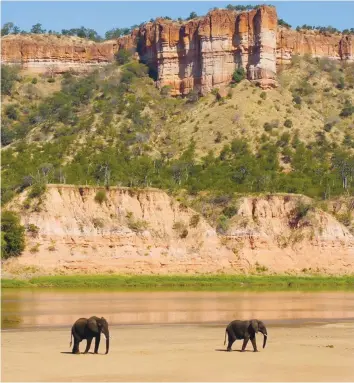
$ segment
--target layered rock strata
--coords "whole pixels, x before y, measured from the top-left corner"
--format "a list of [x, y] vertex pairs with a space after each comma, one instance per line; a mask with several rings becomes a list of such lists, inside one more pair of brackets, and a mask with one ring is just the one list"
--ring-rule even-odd
[[279, 26], [277, 34], [277, 47], [276, 51], [277, 59], [277, 64], [284, 65], [290, 63], [292, 55], [303, 55], [308, 54], [314, 57], [327, 57], [331, 59], [337, 60], [354, 61], [353, 44], [353, 35], [347, 35], [323, 33], [314, 30], [304, 31], [306, 30], [296, 31]]
[[[354, 270], [354, 236], [330, 214], [313, 208], [303, 217], [296, 214], [300, 196], [280, 195], [257, 197], [243, 197], [238, 202], [238, 212], [230, 219], [228, 231], [221, 236], [201, 215], [177, 201], [161, 190], [153, 189], [136, 190], [125, 188], [111, 188], [106, 191], [107, 200], [100, 204], [95, 201], [96, 192], [103, 189], [65, 185], [49, 185], [40, 208], [23, 209], [23, 204], [27, 197], [27, 191], [19, 195], [7, 208], [20, 212], [21, 222], [29, 228], [33, 225], [38, 226], [38, 232], [27, 230], [26, 248], [22, 256], [6, 260], [2, 266], [3, 273], [18, 274], [31, 270], [41, 273], [87, 274], [102, 273], [141, 274], [183, 274], [268, 272], [283, 273], [319, 272], [323, 274], [352, 274]], [[304, 198], [304, 203], [312, 203]]]
[[33, 34], [28, 35], [9, 35], [2, 38], [1, 51], [1, 57], [2, 63], [20, 64], [23, 68], [36, 72], [42, 72], [49, 70], [59, 73], [72, 69], [79, 71], [87, 69], [91, 66], [95, 66], [105, 64], [113, 61], [115, 51], [119, 48], [116, 41], [109, 41], [102, 43], [96, 43], [92, 41], [74, 37]]
[[294, 54], [310, 54], [316, 57], [327, 57], [338, 60], [354, 61], [353, 48], [353, 36], [321, 33], [317, 31], [296, 31], [282, 27], [277, 27], [277, 16], [275, 7], [263, 6], [248, 12], [240, 12], [225, 10], [216, 10], [209, 12], [206, 16], [180, 23], [164, 19], [157, 19], [151, 23], [147, 23], [136, 29], [130, 35], [114, 40], [98, 43], [73, 37], [46, 35], [10, 35], [2, 38], [1, 57], [2, 63], [19, 63], [29, 70], [41, 72], [49, 69], [55, 72], [63, 72], [71, 69], [82, 70], [112, 62], [115, 54], [119, 49], [134, 49], [141, 60], [147, 64], [159, 87], [170, 86], [172, 95], [184, 95], [195, 89], [204, 94], [215, 88], [221, 88], [229, 83], [236, 68], [244, 67], [248, 79], [257, 83], [264, 88], [276, 86], [276, 65], [288, 64]]

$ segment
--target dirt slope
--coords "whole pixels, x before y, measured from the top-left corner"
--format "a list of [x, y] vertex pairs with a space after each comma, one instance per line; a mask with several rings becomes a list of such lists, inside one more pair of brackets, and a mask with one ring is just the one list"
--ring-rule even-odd
[[332, 216], [317, 209], [307, 207], [305, 198], [299, 208], [299, 196], [245, 197], [239, 200], [238, 212], [231, 218], [228, 230], [222, 236], [198, 213], [170, 197], [163, 191], [152, 189], [137, 190], [125, 188], [112, 188], [106, 191], [106, 200], [100, 203], [94, 200], [97, 192], [105, 189], [63, 185], [49, 185], [41, 203], [33, 201], [25, 207], [27, 195], [23, 192], [8, 207], [20, 212], [22, 222], [29, 228], [30, 224], [38, 226], [38, 234], [27, 230], [27, 246], [22, 256], [5, 262], [2, 269], [9, 273], [111, 273], [115, 272], [140, 274], [159, 273], [209, 273], [272, 272], [348, 274], [354, 272], [354, 239], [352, 234]]

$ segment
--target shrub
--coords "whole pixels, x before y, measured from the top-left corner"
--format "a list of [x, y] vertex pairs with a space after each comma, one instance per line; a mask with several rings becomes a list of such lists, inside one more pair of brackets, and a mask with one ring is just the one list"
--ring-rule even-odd
[[236, 207], [234, 206], [227, 206], [229, 207], [225, 207], [222, 212], [227, 218], [231, 218], [232, 217], [236, 214], [237, 214], [237, 210], [238, 211]]
[[38, 236], [39, 231], [39, 227], [33, 224], [29, 224], [27, 227], [27, 231], [31, 234], [31, 236], [35, 238], [36, 237]]
[[6, 95], [11, 95], [12, 91], [13, 88], [16, 81], [19, 81], [19, 68], [17, 67], [6, 65], [2, 65], [1, 68], [1, 94]]
[[46, 185], [43, 183], [40, 182], [36, 183], [32, 186], [30, 191], [28, 195], [29, 198], [35, 198], [39, 197], [44, 194], [46, 190]]
[[216, 136], [214, 142], [216, 143], [220, 143], [222, 140], [222, 135], [220, 131], [219, 130], [216, 134]]
[[5, 109], [5, 115], [9, 118], [13, 120], [17, 120], [18, 118], [18, 112], [15, 106], [16, 105], [10, 104]]
[[302, 103], [302, 98], [298, 95], [293, 97], [293, 102], [297, 105], [301, 105]]
[[33, 78], [31, 82], [33, 84], [37, 84], [38, 81], [37, 78]]
[[290, 119], [286, 119], [284, 123], [284, 126], [288, 128], [292, 128], [293, 124], [292, 120]]
[[46, 81], [49, 83], [54, 83], [55, 81], [55, 79], [54, 78], [50, 78]]
[[25, 247], [25, 230], [24, 226], [20, 224], [20, 219], [16, 213], [11, 211], [3, 211], [1, 219], [1, 259], [7, 259], [13, 256], [17, 256], [21, 254]]
[[115, 55], [115, 59], [118, 65], [123, 65], [129, 62], [132, 56], [132, 52], [129, 51], [125, 49], [120, 49]]
[[105, 190], [98, 190], [96, 194], [94, 199], [96, 203], [102, 204], [102, 203], [107, 201], [107, 198]]
[[225, 215], [221, 215], [218, 220], [217, 227], [216, 229], [218, 233], [222, 234], [226, 234], [227, 231], [229, 226], [228, 219]]
[[266, 92], [262, 91], [260, 94], [260, 98], [264, 100], [268, 97], [267, 96]]
[[39, 252], [40, 243], [36, 243], [33, 247], [31, 247], [29, 251], [32, 253], [36, 253]]
[[92, 222], [93, 226], [97, 229], [100, 229], [104, 227], [104, 223], [103, 219], [94, 217], [93, 219], [92, 217]]
[[192, 89], [187, 95], [186, 97], [188, 101], [188, 102], [192, 103], [196, 103], [199, 99], [199, 94], [197, 90], [196, 89]]
[[232, 77], [234, 82], [237, 83], [241, 82], [246, 77], [246, 73], [244, 69], [242, 67], [235, 70]]
[[197, 226], [200, 221], [200, 215], [196, 214], [192, 216], [190, 220], [189, 226], [193, 228], [197, 227]]

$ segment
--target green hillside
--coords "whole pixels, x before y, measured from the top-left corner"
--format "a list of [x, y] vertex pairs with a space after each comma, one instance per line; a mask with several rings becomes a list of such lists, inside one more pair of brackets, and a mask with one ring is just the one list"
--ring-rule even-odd
[[270, 192], [299, 193], [320, 199], [354, 195], [354, 64], [336, 63], [325, 58], [319, 59], [294, 57], [292, 66], [279, 69], [279, 88], [264, 92], [246, 80], [230, 85], [226, 98], [216, 89], [206, 97], [199, 97], [194, 91], [186, 99], [170, 97], [167, 86], [159, 91], [149, 76], [147, 67], [135, 61], [122, 57], [123, 65], [113, 64], [85, 75], [74, 74], [32, 76], [13, 67], [2, 67], [2, 202], [6, 203], [17, 193], [31, 186], [33, 196], [39, 195], [45, 183], [57, 183], [139, 187], [152, 186], [172, 191], [185, 190], [191, 195], [204, 191], [215, 193], [251, 193]]

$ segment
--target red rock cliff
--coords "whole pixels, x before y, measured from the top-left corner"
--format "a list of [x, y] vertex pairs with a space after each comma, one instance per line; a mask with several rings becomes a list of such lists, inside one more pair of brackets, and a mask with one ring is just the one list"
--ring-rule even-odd
[[229, 83], [236, 68], [243, 67], [247, 72], [247, 77], [251, 80], [257, 81], [263, 86], [275, 86], [276, 66], [275, 56], [276, 46], [277, 15], [275, 8], [264, 6], [259, 9], [241, 13], [227, 10], [217, 10], [209, 12], [205, 17], [197, 18], [182, 24], [162, 19], [144, 25], [130, 36], [119, 39], [119, 47], [128, 48], [135, 45], [142, 60], [155, 70], [159, 87], [167, 85], [172, 87], [172, 94], [187, 94], [193, 87], [207, 94], [211, 89]]
[[12, 35], [2, 38], [1, 57], [2, 63], [21, 63], [24, 67], [41, 72], [50, 66], [59, 72], [72, 68], [81, 70], [94, 65], [101, 65], [112, 61], [116, 52], [123, 48], [136, 48], [141, 60], [149, 65], [155, 75], [158, 87], [171, 86], [173, 95], [188, 94], [193, 88], [205, 93], [229, 83], [236, 68], [242, 67], [246, 70], [248, 79], [257, 82], [263, 87], [276, 86], [276, 65], [289, 63], [292, 55], [308, 53], [318, 57], [326, 56], [340, 60], [354, 60], [351, 36], [323, 34], [316, 31], [296, 31], [282, 27], [277, 28], [277, 16], [275, 7], [262, 6], [258, 9], [247, 12], [238, 12], [226, 10], [213, 10], [205, 16], [181, 23], [159, 18], [152, 23], [147, 23], [133, 31], [131, 35], [115, 40], [99, 43], [72, 37], [45, 35]]
[[91, 65], [103, 64], [112, 61], [118, 46], [116, 41], [109, 41], [102, 43], [96, 43], [92, 41], [74, 37], [32, 34], [26, 35], [10, 35], [6, 36], [1, 39], [1, 61], [4, 63], [19, 63], [25, 68], [40, 72], [47, 69], [50, 66], [54, 66], [57, 72], [66, 71], [71, 68], [78, 69], [83, 69]]
[[309, 54], [314, 57], [328, 57], [332, 59], [354, 61], [353, 50], [353, 38], [351, 35], [347, 35], [323, 33], [315, 30], [308, 30], [296, 31], [279, 26], [277, 36], [277, 64], [286, 64], [290, 62], [292, 56], [296, 54], [302, 55]]

